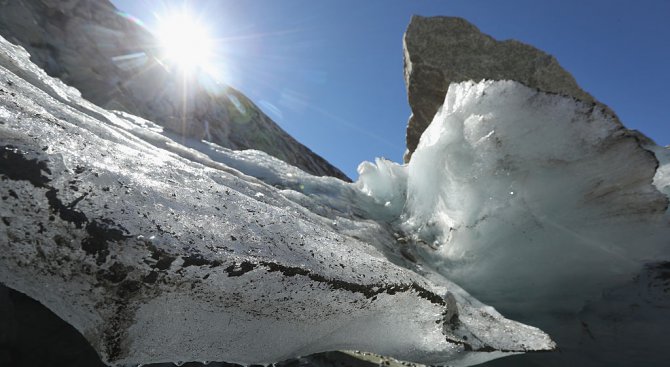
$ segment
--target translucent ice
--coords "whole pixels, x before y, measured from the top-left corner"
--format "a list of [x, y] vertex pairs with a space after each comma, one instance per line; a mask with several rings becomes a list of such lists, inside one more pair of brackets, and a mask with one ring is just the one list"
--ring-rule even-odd
[[[422, 137], [418, 147], [406, 169], [407, 180], [398, 180], [394, 172], [405, 172], [401, 167], [389, 168], [387, 162], [377, 163], [374, 181], [396, 183], [394, 190], [363, 190], [380, 201], [393, 202], [397, 208], [405, 205], [397, 226], [411, 237], [427, 263], [486, 299], [532, 307], [550, 300], [555, 308], [575, 306], [591, 293], [634, 275], [647, 260], [667, 257], [669, 251], [664, 239], [668, 236], [666, 211], [668, 200], [668, 150], [654, 146], [638, 133], [627, 130], [605, 109], [596, 104], [585, 104], [567, 97], [542, 93], [511, 81], [485, 81], [478, 83], [468, 82], [452, 85], [441, 109]], [[367, 163], [359, 182], [364, 188], [373, 164]]]

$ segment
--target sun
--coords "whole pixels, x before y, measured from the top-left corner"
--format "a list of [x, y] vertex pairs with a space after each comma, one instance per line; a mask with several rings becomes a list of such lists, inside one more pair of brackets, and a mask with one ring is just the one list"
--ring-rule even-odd
[[158, 18], [157, 35], [159, 43], [162, 59], [168, 64], [175, 67], [184, 72], [189, 74], [197, 71], [208, 71], [211, 67], [212, 61], [214, 57], [214, 43], [208, 28], [201, 20], [185, 11], [168, 14]]

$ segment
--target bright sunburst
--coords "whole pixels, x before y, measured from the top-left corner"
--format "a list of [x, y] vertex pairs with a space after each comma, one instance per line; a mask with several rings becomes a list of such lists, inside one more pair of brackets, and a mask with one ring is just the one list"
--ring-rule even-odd
[[189, 73], [198, 70], [209, 72], [214, 56], [214, 42], [206, 26], [197, 18], [185, 11], [183, 12], [168, 14], [159, 18], [159, 22], [157, 30], [157, 36], [159, 40], [163, 58], [167, 63], [177, 67], [184, 72]]

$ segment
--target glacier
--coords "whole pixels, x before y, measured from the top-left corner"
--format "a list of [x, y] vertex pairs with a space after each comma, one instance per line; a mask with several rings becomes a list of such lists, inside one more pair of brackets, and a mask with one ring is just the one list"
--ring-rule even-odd
[[243, 364], [269, 363], [328, 350], [362, 350], [413, 362], [431, 364], [472, 365], [508, 355], [556, 348], [550, 337], [538, 329], [505, 318], [439, 274], [425, 271], [394, 252], [394, 233], [374, 199], [357, 185], [335, 179], [312, 176], [258, 151], [235, 152], [207, 142], [190, 139], [181, 144], [157, 124], [122, 112], [104, 110], [81, 98], [80, 92], [50, 77], [29, 61], [28, 52], [0, 38], [0, 193], [4, 202], [0, 210], [0, 282], [37, 300], [81, 332], [108, 365], [133, 365], [156, 362], [218, 360]]
[[[617, 119], [595, 104], [538, 91], [511, 80], [452, 83], [442, 107], [422, 137], [408, 165], [381, 159], [361, 163], [356, 183], [310, 175], [258, 150], [234, 151], [207, 141], [180, 138], [152, 122], [124, 112], [104, 110], [81, 98], [77, 90], [49, 77], [30, 61], [26, 51], [0, 38], [0, 173], [3, 204], [0, 210], [0, 282], [43, 303], [82, 333], [108, 364], [124, 365], [167, 361], [216, 360], [246, 364], [269, 363], [328, 350], [359, 350], [424, 364], [470, 365], [525, 352], [553, 350], [557, 347], [547, 334], [534, 327], [504, 318], [497, 310], [557, 335], [559, 349], [573, 342], [560, 330], [561, 316], [604, 303], [601, 294], [625, 288], [632, 277], [646, 273], [650, 263], [668, 261], [670, 170], [669, 150], [658, 146], [638, 133], [625, 129]], [[619, 343], [604, 349], [612, 353]]]

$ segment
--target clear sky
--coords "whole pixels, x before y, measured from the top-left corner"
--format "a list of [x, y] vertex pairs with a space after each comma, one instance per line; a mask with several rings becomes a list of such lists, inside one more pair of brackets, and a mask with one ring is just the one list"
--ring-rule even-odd
[[[662, 145], [670, 145], [670, 0], [566, 0], [556, 1], [524, 0], [280, 0], [192, 0], [185, 3], [207, 24], [217, 41], [216, 63], [223, 81], [242, 91], [291, 135], [356, 180], [356, 165], [379, 156], [401, 162], [405, 146], [405, 126], [410, 113], [403, 79], [402, 36], [412, 14], [460, 16], [466, 19], [497, 39], [516, 39], [539, 48], [555, 56], [563, 67], [573, 74], [581, 87], [614, 109], [629, 128], [638, 129]], [[142, 20], [148, 28], [155, 27], [156, 17], [169, 8], [179, 7], [185, 1], [131, 0], [112, 0], [118, 8]]]

